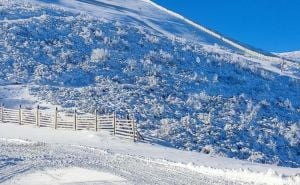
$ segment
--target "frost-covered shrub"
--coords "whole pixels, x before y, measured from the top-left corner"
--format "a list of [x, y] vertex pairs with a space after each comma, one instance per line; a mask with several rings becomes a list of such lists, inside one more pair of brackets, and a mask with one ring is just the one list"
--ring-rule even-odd
[[61, 60], [63, 60], [65, 62], [69, 62], [69, 61], [72, 57], [73, 53], [70, 51], [61, 51], [60, 56]]
[[189, 95], [188, 99], [187, 100], [187, 105], [191, 106], [197, 110], [201, 110], [202, 106], [201, 101], [200, 102], [197, 95]]
[[286, 99], [283, 103], [284, 107], [289, 108], [287, 109], [292, 109], [293, 108], [292, 103], [289, 99]]
[[197, 95], [196, 95], [199, 99], [200, 100], [205, 101], [206, 102], [210, 100], [210, 96], [208, 95], [204, 92], [201, 92]]
[[218, 76], [219, 75], [215, 74], [212, 79], [213, 84], [214, 83], [217, 83], [218, 81]]
[[167, 137], [169, 135], [171, 128], [172, 124], [172, 120], [165, 118], [166, 119], [161, 119], [160, 122], [161, 125], [159, 130], [158, 133], [161, 137]]
[[102, 37], [103, 35], [103, 34], [102, 30], [96, 30], [95, 32], [95, 36], [98, 37]]
[[127, 66], [125, 71], [128, 72], [132, 72], [136, 70], [137, 66], [137, 64], [136, 60], [132, 59], [128, 59], [126, 63], [127, 63]]
[[150, 87], [154, 87], [154, 86], [158, 85], [158, 82], [155, 76], [149, 76], [148, 79], [148, 83]]
[[151, 35], [146, 34], [146, 38], [149, 42], [154, 44], [158, 44], [160, 40], [159, 39], [157, 36]]
[[250, 155], [250, 157], [248, 157], [248, 160], [253, 162], [256, 161], [263, 162], [264, 158], [264, 155], [260, 152], [251, 152]]
[[212, 145], [207, 145], [205, 146], [201, 149], [202, 154], [203, 153], [208, 154], [214, 154], [215, 153], [214, 149]]
[[94, 49], [91, 54], [91, 61], [94, 62], [100, 62], [105, 60], [108, 55], [108, 51], [106, 49], [102, 49], [96, 48], [98, 49]]
[[101, 83], [102, 81], [102, 77], [100, 76], [96, 76], [95, 79], [96, 84], [97, 83]]
[[53, 80], [53, 76], [52, 78], [50, 70], [47, 65], [41, 64], [39, 65], [35, 68], [34, 74], [35, 80], [39, 81], [40, 82], [44, 81], [45, 80]]
[[300, 122], [292, 124], [285, 135], [285, 136], [288, 140], [291, 145], [297, 147], [299, 147], [300, 145]]
[[152, 59], [145, 58], [141, 60], [142, 63], [145, 70], [146, 70], [150, 69], [153, 64], [151, 60]]
[[201, 62], [200, 56], [199, 58], [197, 55], [196, 59], [196, 63], [200, 64]]
[[86, 26], [82, 27], [82, 29], [79, 34], [84, 40], [86, 44], [90, 44], [94, 41], [92, 41], [93, 37], [92, 36], [93, 34], [89, 28], [90, 27], [84, 27]]
[[127, 31], [123, 29], [119, 28], [118, 27], [117, 33], [120, 37], [121, 36], [127, 35]]
[[162, 48], [159, 52], [160, 58], [164, 61], [171, 61], [173, 58], [171, 54], [165, 51], [163, 51]]

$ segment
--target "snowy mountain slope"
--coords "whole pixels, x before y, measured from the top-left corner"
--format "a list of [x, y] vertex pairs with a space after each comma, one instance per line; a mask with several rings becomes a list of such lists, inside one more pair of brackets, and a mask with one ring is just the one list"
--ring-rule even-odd
[[[123, 115], [131, 114], [136, 117], [140, 131], [149, 139], [160, 138], [168, 142], [171, 146], [186, 150], [190, 150], [259, 162], [295, 167], [300, 167], [300, 132], [299, 128], [300, 112], [300, 87], [299, 82], [300, 70], [296, 63], [288, 62], [283, 66], [277, 61], [267, 61], [246, 54], [200, 31], [196, 33], [190, 32], [195, 28], [143, 1], [87, 1], [50, 1], [57, 5], [36, 1], [2, 1], [0, 8], [0, 84], [8, 90], [2, 91], [1, 102], [8, 102], [10, 107], [17, 106], [21, 101], [9, 89], [16, 89], [21, 92], [28, 92], [27, 97], [31, 98], [26, 106], [35, 107], [37, 103], [56, 105], [71, 109], [76, 108], [91, 112], [97, 108], [101, 112], [115, 110]], [[202, 42], [191, 42], [192, 35], [198, 38], [202, 38]], [[22, 83], [19, 87], [8, 85], [13, 83]], [[143, 5], [140, 13], [136, 12], [140, 4]], [[177, 34], [176, 39], [168, 34]]]
[[276, 55], [286, 58], [290, 60], [292, 60], [300, 62], [300, 51], [294, 51], [292, 52], [280, 53], [276, 53]]
[[[226, 48], [230, 47], [237, 51], [241, 51], [260, 57], [271, 60], [278, 60], [275, 55], [270, 53], [265, 56], [258, 52], [259, 51], [252, 50], [240, 44], [225, 37], [220, 34], [191, 21], [182, 16], [164, 8], [154, 3], [150, 0], [118, 0], [112, 2], [108, 0], [96, 1], [98, 0], [85, 0], [67, 1], [61, 0], [55, 2], [58, 4], [75, 9], [84, 10], [89, 12], [96, 16], [103, 17], [110, 19], [114, 19], [123, 20], [125, 17], [125, 22], [137, 23], [142, 23], [151, 30], [155, 30], [170, 38], [178, 37], [190, 40], [196, 42], [201, 42], [204, 44], [218, 44]], [[40, 0], [46, 2], [52, 2], [45, 0]], [[73, 3], [77, 1], [82, 3]]]
[[159, 146], [155, 146], [145, 143], [134, 143], [118, 139], [103, 132], [96, 133], [91, 131], [84, 131], [76, 132], [59, 130], [57, 131], [51, 129], [43, 128], [38, 129], [31, 126], [21, 126], [10, 124], [0, 124], [0, 166], [0, 182], [5, 182], [2, 184], [59, 184], [63, 183], [76, 184], [169, 184], [262, 184], [279, 185], [283, 184], [295, 185], [300, 182], [300, 173], [299, 169], [286, 168], [247, 162], [219, 157], [210, 156], [193, 152], [187, 152]]
[[[39, 171], [16, 178], [10, 181], [9, 184], [20, 185], [41, 185], [39, 184], [48, 185], [72, 184], [83, 185], [108, 184], [113, 185], [126, 185], [131, 184], [127, 180], [118, 176], [114, 175], [110, 173], [82, 168], [74, 167], [66, 167], [68, 168], [52, 169], [48, 169], [41, 171]], [[8, 184], [7, 182], [3, 184]]]
[[[122, 0], [110, 1], [104, 0], [100, 1], [94, 0], [79, 0], [71, 1], [65, 0], [55, 1], [54, 3], [64, 7], [68, 7], [74, 10], [89, 12], [92, 15], [111, 20], [117, 20], [121, 22], [135, 26], [137, 25], [161, 35], [168, 37], [172, 39], [176, 37], [183, 38], [200, 42], [211, 45], [216, 43], [220, 45], [228, 47], [225, 43], [215, 37], [211, 36], [208, 34], [195, 28], [191, 25], [186, 24], [184, 21], [159, 9], [150, 2], [152, 1], [136, 0]], [[52, 1], [48, 1], [40, 0], [44, 2], [49, 2], [53, 3]]]
[[[222, 48], [223, 52], [229, 51], [232, 55], [232, 52], [243, 53], [259, 59], [254, 61], [264, 69], [284, 75], [291, 75], [299, 79], [299, 75], [294, 76], [294, 73], [288, 74], [277, 68], [282, 63], [282, 59], [272, 54], [262, 53], [249, 48], [229, 39], [218, 33], [208, 29], [187, 19], [182, 16], [164, 8], [156, 4], [149, 0], [117, 0], [113, 1], [107, 0], [60, 0], [58, 1], [38, 0], [44, 2], [50, 2], [61, 6], [70, 8], [74, 11], [83, 11], [88, 12], [94, 16], [111, 20], [115, 20], [136, 26], [140, 26], [157, 34], [173, 39], [187, 40], [204, 46], [218, 45], [217, 49]], [[286, 59], [285, 64], [291, 68], [300, 68], [296, 65], [292, 62]], [[292, 69], [288, 72], [294, 71]]]

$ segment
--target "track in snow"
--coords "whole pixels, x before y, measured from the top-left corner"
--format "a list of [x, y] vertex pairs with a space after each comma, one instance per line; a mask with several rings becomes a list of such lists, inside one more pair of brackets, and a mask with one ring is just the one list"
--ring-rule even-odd
[[140, 158], [129, 156], [114, 154], [91, 148], [78, 146], [50, 145], [41, 143], [31, 144], [17, 144], [0, 141], [0, 183], [9, 184], [13, 184], [15, 177], [47, 169], [57, 169], [67, 167], [77, 167], [102, 171], [110, 173], [121, 177], [127, 180], [131, 184], [175, 184], [202, 184], [243, 184], [239, 182], [232, 182], [221, 178], [209, 177], [199, 173], [178, 167], [171, 166], [160, 164]]

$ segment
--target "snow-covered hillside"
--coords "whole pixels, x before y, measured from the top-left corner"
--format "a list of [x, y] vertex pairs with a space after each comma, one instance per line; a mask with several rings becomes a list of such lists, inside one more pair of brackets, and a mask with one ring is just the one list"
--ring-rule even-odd
[[280, 53], [276, 53], [277, 55], [288, 59], [300, 62], [300, 51], [294, 51], [292, 52]]
[[[0, 82], [2, 91], [0, 101], [9, 103], [11, 107], [19, 105], [22, 93], [15, 94], [12, 89], [18, 89], [18, 92], [26, 92], [26, 97], [30, 97], [30, 101], [21, 100], [29, 107], [39, 103], [55, 105], [71, 109], [76, 108], [91, 112], [97, 109], [103, 112], [115, 110], [120, 113], [134, 115], [137, 120], [140, 132], [154, 143], [157, 138], [165, 140], [172, 146], [182, 149], [265, 163], [294, 167], [300, 167], [300, 70], [297, 62], [263, 59], [245, 52], [193, 26], [186, 21], [146, 1], [140, 0], [74, 0], [38, 1], [0, 0]], [[19, 88], [10, 84], [22, 84]]]

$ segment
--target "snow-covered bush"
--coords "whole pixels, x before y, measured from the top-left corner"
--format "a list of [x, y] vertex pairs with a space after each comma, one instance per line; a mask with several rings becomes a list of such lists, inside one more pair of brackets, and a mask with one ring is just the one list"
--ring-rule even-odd
[[155, 76], [149, 76], [148, 79], [148, 83], [150, 87], [154, 87], [154, 86], [158, 85], [158, 82]]
[[53, 80], [52, 76], [51, 78], [51, 73], [47, 65], [42, 64], [38, 65], [35, 69], [34, 74], [35, 80], [39, 81], [40, 82], [44, 80]]
[[129, 59], [126, 61], [127, 65], [125, 69], [125, 72], [131, 72], [135, 71], [137, 67], [137, 63], [136, 60], [132, 59]]
[[162, 50], [162, 48], [159, 52], [159, 53], [161, 60], [166, 61], [167, 61], [167, 62], [172, 60], [173, 58], [171, 54], [165, 51]]
[[214, 154], [215, 152], [213, 146], [209, 145], [207, 145], [203, 147], [201, 151], [202, 153], [209, 154]]
[[283, 103], [284, 106], [289, 109], [293, 109], [292, 102], [288, 99], [286, 99]]
[[196, 59], [196, 63], [200, 64], [201, 62], [201, 60], [197, 55]]
[[300, 145], [300, 122], [296, 123], [295, 123], [291, 125], [288, 129], [287, 134], [286, 132], [285, 136], [289, 142], [291, 146], [299, 147]]
[[96, 48], [98, 49], [94, 49], [91, 54], [91, 61], [94, 62], [101, 62], [105, 60], [108, 55], [108, 51], [106, 49], [102, 49]]
[[103, 36], [103, 32], [100, 30], [96, 30], [95, 32], [95, 36], [98, 37], [102, 37]]
[[127, 35], [127, 31], [123, 29], [119, 28], [118, 27], [117, 34], [117, 35], [122, 36]]
[[158, 44], [160, 40], [159, 39], [157, 36], [151, 35], [146, 34], [146, 38], [149, 42], [154, 44]]
[[219, 75], [215, 74], [212, 79], [213, 84], [214, 83], [217, 83], [218, 81], [218, 76]]
[[169, 136], [172, 125], [172, 121], [170, 119], [164, 118], [166, 119], [161, 119], [160, 122], [161, 126], [160, 127], [159, 132], [158, 132], [161, 137], [165, 137]]

